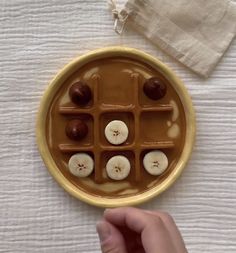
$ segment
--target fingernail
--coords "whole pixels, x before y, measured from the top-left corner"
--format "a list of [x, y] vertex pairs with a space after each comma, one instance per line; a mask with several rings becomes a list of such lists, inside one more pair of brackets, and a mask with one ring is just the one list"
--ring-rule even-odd
[[106, 208], [104, 212], [104, 214], [111, 211], [113, 209], [109, 208]]
[[111, 233], [110, 228], [108, 223], [107, 225], [107, 223], [103, 221], [99, 221], [96, 226], [97, 231], [99, 236], [100, 241], [103, 242], [109, 237]]

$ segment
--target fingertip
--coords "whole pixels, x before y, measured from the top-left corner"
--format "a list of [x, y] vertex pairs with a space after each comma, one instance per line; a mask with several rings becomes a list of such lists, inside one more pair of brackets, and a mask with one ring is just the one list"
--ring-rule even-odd
[[107, 209], [106, 210], [105, 209], [103, 218], [110, 223], [116, 226], [126, 226], [126, 219], [127, 213], [130, 213], [130, 211], [128, 211], [128, 207], [119, 207], [121, 208]]
[[113, 210], [115, 209], [110, 208], [106, 208], [104, 211], [104, 216], [108, 213], [109, 213]]
[[111, 215], [113, 215], [113, 214], [118, 212], [120, 208], [107, 208], [107, 210], [106, 208], [103, 214], [103, 215], [105, 219]]
[[104, 215], [113, 214], [121, 213], [126, 212], [130, 212], [134, 210], [136, 210], [140, 211], [142, 210], [132, 207], [128, 207], [128, 206], [126, 207], [110, 208], [105, 209], [104, 214]]

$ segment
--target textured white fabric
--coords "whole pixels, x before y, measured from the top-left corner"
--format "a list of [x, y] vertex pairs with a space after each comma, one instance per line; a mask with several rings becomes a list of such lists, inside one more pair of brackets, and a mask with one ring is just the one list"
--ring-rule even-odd
[[152, 42], [158, 46], [166, 52], [197, 73], [205, 77], [208, 77], [219, 61], [235, 36], [236, 32], [236, 5], [230, 0], [174, 0], [128, 0], [125, 8], [122, 12], [124, 16], [130, 15], [127, 23], [129, 23]]
[[171, 189], [142, 207], [150, 209], [161, 209], [172, 213], [184, 236], [190, 253], [223, 253], [236, 253], [236, 221], [235, 217], [236, 203], [236, 102], [236, 43], [234, 42], [218, 66], [210, 79], [204, 81], [167, 56], [135, 32], [129, 31], [120, 39], [113, 30], [113, 22], [107, 7], [107, 1], [87, 0], [1, 0], [0, 5], [0, 252], [21, 253], [81, 253], [100, 253], [98, 240], [95, 230], [95, 224], [101, 215], [102, 210], [85, 204], [71, 197], [59, 187], [47, 171], [38, 153], [35, 141], [35, 119], [40, 99], [48, 83], [63, 66], [75, 57], [96, 48], [111, 45], [121, 45], [132, 46], [145, 51], [167, 63], [184, 81], [193, 99], [197, 116], [197, 139], [195, 149], [191, 160], [182, 176]]

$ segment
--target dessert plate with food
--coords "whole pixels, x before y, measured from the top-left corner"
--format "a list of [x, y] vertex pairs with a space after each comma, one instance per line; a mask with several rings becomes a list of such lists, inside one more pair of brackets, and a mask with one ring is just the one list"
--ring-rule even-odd
[[113, 207], [139, 204], [158, 195], [172, 185], [182, 172], [190, 156], [194, 144], [195, 132], [195, 116], [191, 100], [183, 84], [168, 67], [153, 57], [136, 49], [120, 47], [112, 47], [93, 51], [76, 59], [61, 70], [52, 81], [43, 96], [38, 115], [37, 126], [37, 141], [40, 152], [46, 166], [54, 178], [64, 189], [77, 198], [90, 204], [105, 207]]

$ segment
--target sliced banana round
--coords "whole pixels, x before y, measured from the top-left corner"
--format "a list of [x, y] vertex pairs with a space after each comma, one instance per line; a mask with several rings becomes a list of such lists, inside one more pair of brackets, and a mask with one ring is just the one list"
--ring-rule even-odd
[[166, 155], [161, 151], [157, 150], [147, 153], [144, 157], [143, 162], [144, 167], [149, 174], [154, 175], [159, 175], [161, 174], [167, 169], [168, 165], [168, 159]]
[[126, 178], [129, 175], [131, 167], [129, 160], [124, 156], [120, 155], [116, 155], [118, 156], [113, 156], [113, 157], [109, 159], [106, 165], [106, 170], [107, 174], [111, 179], [116, 180], [122, 180]]
[[129, 132], [127, 125], [122, 121], [118, 120], [114, 120], [109, 123], [108, 124], [105, 129], [105, 136], [108, 141], [112, 144], [114, 145], [118, 145], [123, 143], [127, 140]]
[[72, 174], [78, 177], [86, 177], [90, 175], [93, 172], [94, 168], [94, 161], [92, 158], [92, 157], [85, 153], [77, 153], [71, 157], [68, 164], [69, 170]]

